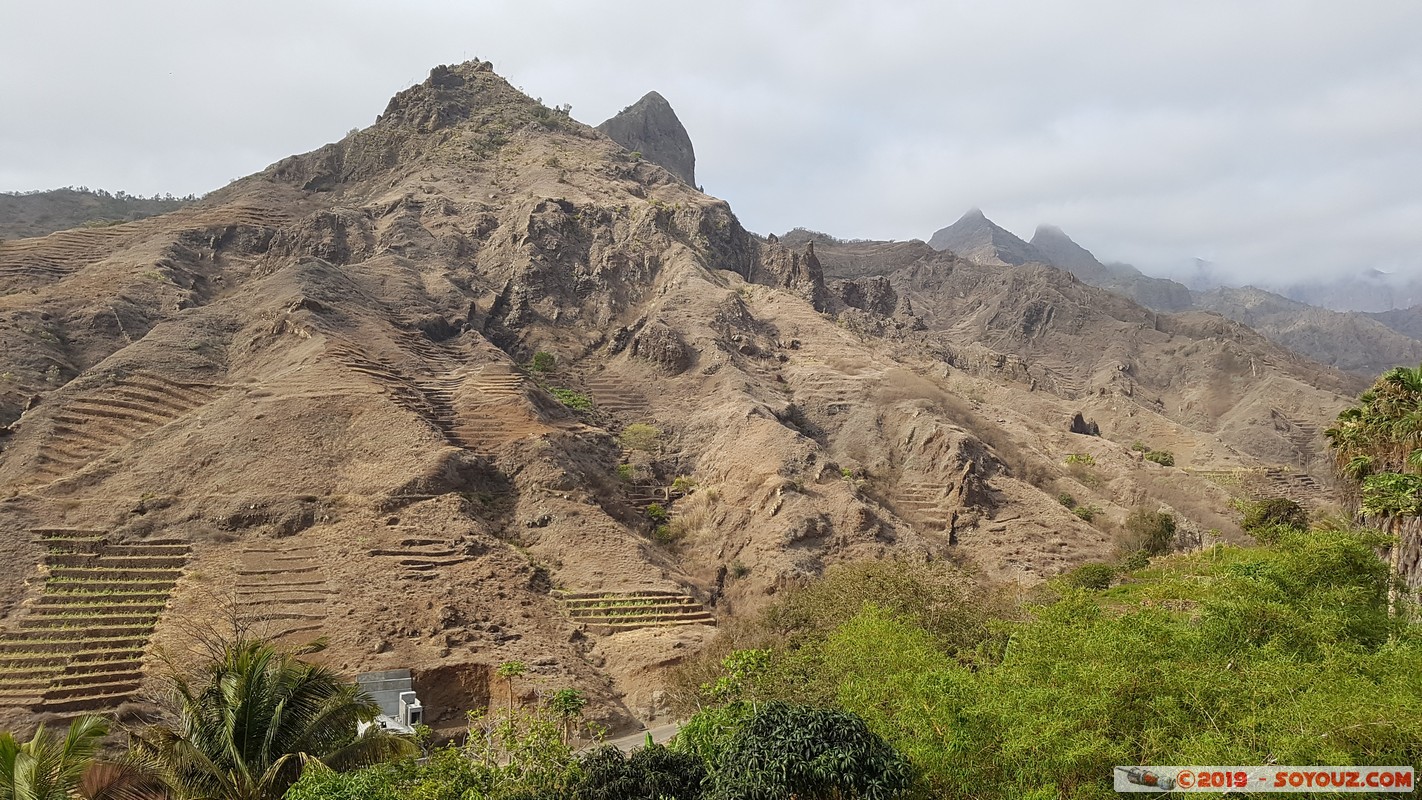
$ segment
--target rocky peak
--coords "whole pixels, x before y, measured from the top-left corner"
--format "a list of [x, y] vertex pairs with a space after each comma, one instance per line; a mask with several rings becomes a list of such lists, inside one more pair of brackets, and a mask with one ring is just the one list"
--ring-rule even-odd
[[1107, 271], [1100, 261], [1089, 251], [1079, 245], [1058, 227], [1044, 224], [1038, 226], [1029, 244], [1054, 265], [1064, 268], [1085, 279], [1082, 272], [1098, 273]]
[[599, 125], [597, 129], [628, 150], [641, 153], [646, 159], [665, 168], [690, 186], [695, 186], [695, 157], [692, 142], [686, 130], [667, 100], [653, 90], [618, 114]]
[[973, 208], [951, 225], [935, 232], [929, 241], [929, 245], [937, 250], [948, 250], [966, 259], [989, 265], [1018, 265], [1031, 262], [1047, 262], [1044, 258], [1027, 242], [989, 220], [979, 208]]

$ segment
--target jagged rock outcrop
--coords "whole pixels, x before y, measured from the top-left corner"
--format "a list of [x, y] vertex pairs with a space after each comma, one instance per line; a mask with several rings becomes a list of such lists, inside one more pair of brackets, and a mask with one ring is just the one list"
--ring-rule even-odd
[[841, 240], [824, 233], [798, 228], [778, 237], [771, 236], [783, 246], [797, 248], [813, 243], [829, 245], [816, 254], [826, 279], [850, 279], [883, 274], [888, 271], [908, 266], [934, 253], [934, 249], [920, 240], [900, 242]]
[[1071, 433], [1082, 435], [1095, 436], [1100, 436], [1100, 430], [1098, 424], [1093, 421], [1088, 421], [1081, 412], [1077, 412], [1073, 416], [1069, 424], [1068, 429]]
[[653, 322], [644, 327], [635, 337], [632, 344], [632, 356], [656, 365], [669, 374], [674, 375], [684, 372], [694, 364], [695, 353], [674, 329], [660, 323]]
[[873, 276], [855, 280], [837, 281], [831, 285], [832, 294], [841, 303], [847, 306], [882, 316], [890, 316], [897, 310], [899, 299], [889, 279], [884, 276]]
[[748, 277], [751, 281], [793, 291], [807, 299], [814, 309], [822, 311], [827, 309], [828, 292], [825, 284], [823, 271], [812, 242], [806, 244], [803, 250], [794, 250], [781, 244], [773, 243], [760, 244], [754, 270]]
[[696, 186], [694, 148], [689, 135], [667, 100], [653, 90], [611, 118], [598, 125], [597, 129], [629, 151], [638, 152], [646, 159], [665, 168], [690, 186]]

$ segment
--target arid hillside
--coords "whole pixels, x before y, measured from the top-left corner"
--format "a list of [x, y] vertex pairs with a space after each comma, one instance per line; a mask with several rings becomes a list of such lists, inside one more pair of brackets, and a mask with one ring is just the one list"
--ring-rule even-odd
[[84, 226], [97, 227], [136, 220], [176, 210], [196, 198], [148, 198], [97, 190], [64, 188], [51, 190], [22, 193], [0, 193], [0, 240], [40, 236], [66, 229]]
[[[290, 157], [176, 212], [136, 222], [0, 242], [0, 539], [16, 566], [0, 578], [0, 723], [11, 726], [84, 708], [136, 708], [161, 652], [181, 654], [195, 628], [239, 621], [291, 641], [328, 636], [325, 660], [348, 673], [411, 667], [432, 724], [458, 730], [467, 711], [509, 691], [492, 669], [514, 659], [530, 666], [516, 693], [579, 686], [613, 728], [665, 715], [659, 674], [713, 637], [716, 627], [837, 561], [898, 555], [958, 562], [988, 581], [1030, 583], [1117, 551], [1131, 510], [1169, 508], [1180, 517], [1179, 547], [1238, 534], [1228, 502], [1240, 494], [1290, 494], [1313, 506], [1329, 503], [1319, 430], [1358, 389], [1356, 380], [1291, 354], [1217, 315], [1159, 315], [1047, 266], [982, 267], [916, 244], [880, 247], [769, 241], [746, 232], [728, 207], [589, 128], [516, 92], [483, 61], [433, 69], [428, 80], [395, 96], [375, 124], [311, 153]], [[1174, 455], [1174, 467], [1143, 460], [1135, 441]], [[851, 255], [861, 277], [831, 281]], [[1093, 513], [1073, 513], [1058, 498], [1065, 492]]]

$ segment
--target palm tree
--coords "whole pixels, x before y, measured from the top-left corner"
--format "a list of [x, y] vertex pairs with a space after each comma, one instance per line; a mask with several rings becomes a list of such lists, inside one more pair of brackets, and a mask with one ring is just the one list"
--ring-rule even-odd
[[182, 800], [279, 800], [307, 767], [343, 771], [417, 753], [412, 740], [389, 734], [374, 724], [357, 734], [357, 724], [372, 722], [380, 708], [366, 692], [325, 667], [304, 662], [298, 658], [320, 646], [285, 652], [266, 641], [237, 639], [228, 645], [220, 657], [193, 677], [171, 674], [177, 724], [152, 726], [130, 738], [130, 753], [136, 762], [158, 777]]
[[50, 734], [42, 723], [28, 742], [18, 743], [10, 732], [0, 733], [0, 800], [68, 800], [77, 794], [81, 782], [108, 731], [108, 722], [103, 717], [86, 715], [72, 721], [65, 736]]
[[1400, 539], [1391, 546], [1392, 586], [1389, 593], [1389, 609], [1395, 614], [1404, 538], [1422, 513], [1422, 433], [1422, 365], [1417, 368], [1397, 367], [1383, 374], [1359, 399], [1357, 404], [1341, 412], [1325, 434], [1335, 452], [1335, 467], [1356, 491], [1362, 514], [1382, 517], [1387, 533]]

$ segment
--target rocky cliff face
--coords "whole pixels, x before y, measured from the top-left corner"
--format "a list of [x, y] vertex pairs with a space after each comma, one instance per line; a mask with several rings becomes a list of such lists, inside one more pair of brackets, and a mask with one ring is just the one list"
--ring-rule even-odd
[[652, 91], [618, 114], [599, 125], [597, 129], [629, 151], [638, 152], [646, 159], [667, 169], [688, 185], [695, 187], [695, 155], [691, 139], [669, 103], [659, 93]]

